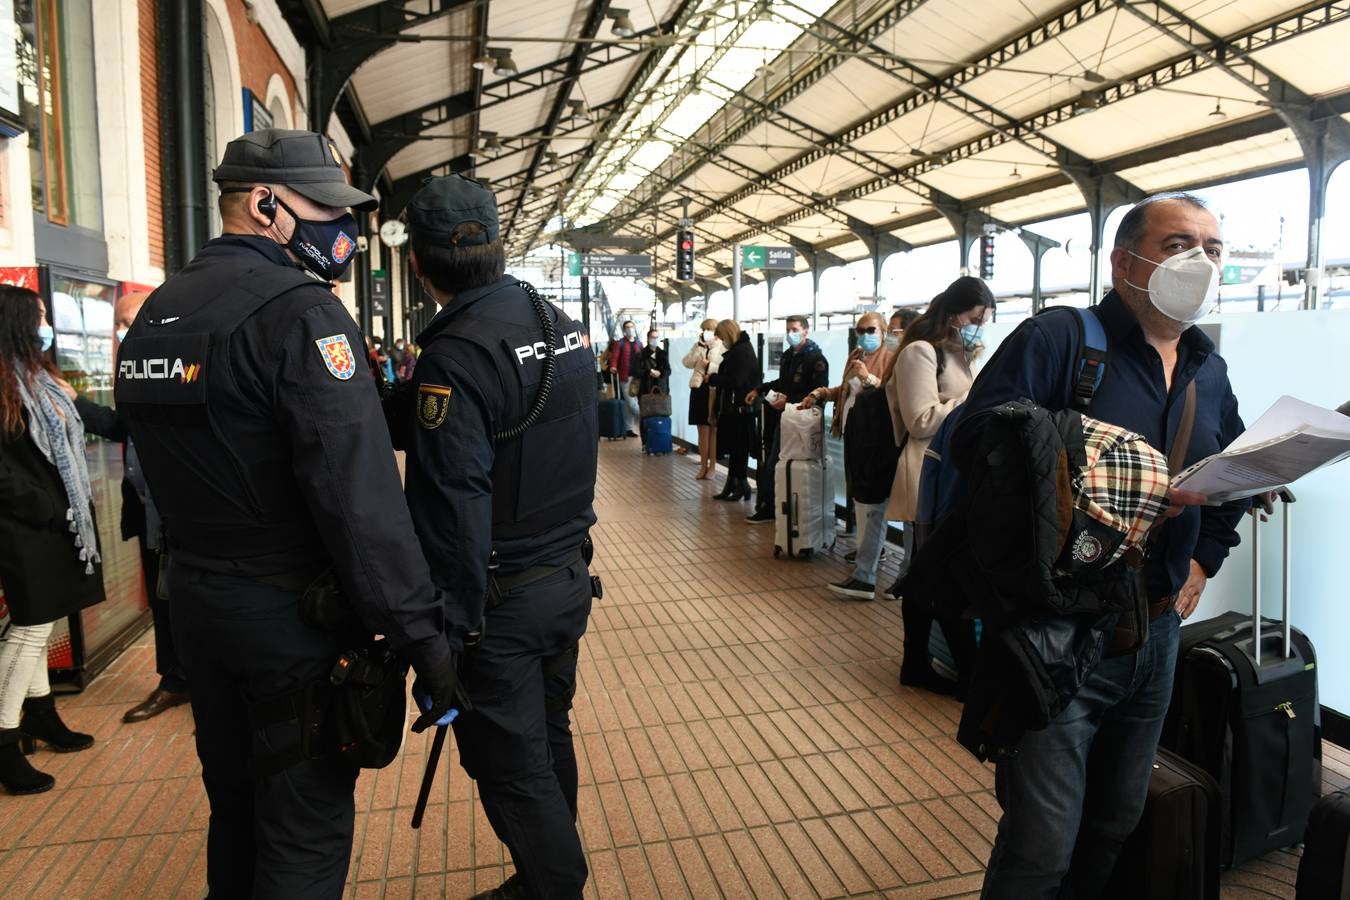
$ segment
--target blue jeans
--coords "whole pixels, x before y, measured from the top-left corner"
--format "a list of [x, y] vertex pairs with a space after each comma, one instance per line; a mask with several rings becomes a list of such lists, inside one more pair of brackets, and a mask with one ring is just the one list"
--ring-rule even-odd
[[1103, 659], [1071, 703], [1045, 730], [1027, 733], [1017, 758], [996, 768], [996, 793], [1003, 812], [985, 878], [982, 898], [1094, 898], [1101, 895], [1122, 847], [1140, 818], [1163, 722], [1170, 701], [1178, 642], [1179, 616], [1170, 611], [1151, 623], [1148, 641], [1138, 653]]
[[857, 535], [855, 567], [851, 578], [869, 584], [875, 584], [880, 555], [885, 541], [887, 523], [886, 516], [887, 503], [868, 504], [854, 501], [857, 524]]

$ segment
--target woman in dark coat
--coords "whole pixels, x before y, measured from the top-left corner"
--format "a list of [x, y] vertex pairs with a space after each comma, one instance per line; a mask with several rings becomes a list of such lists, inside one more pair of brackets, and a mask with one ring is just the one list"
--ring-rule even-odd
[[749, 500], [752, 492], [747, 480], [748, 460], [754, 422], [753, 409], [746, 401], [747, 395], [763, 382], [762, 371], [748, 335], [732, 319], [724, 319], [716, 326], [715, 334], [728, 348], [716, 373], [708, 376], [708, 383], [717, 389], [718, 419], [718, 447], [728, 453], [728, 475], [723, 490], [714, 497], [721, 500]]
[[669, 394], [669, 380], [671, 369], [667, 352], [660, 342], [659, 332], [652, 328], [648, 334], [648, 340], [640, 356], [640, 393], [647, 394], [658, 388], [662, 393]]
[[[39, 739], [58, 751], [82, 750], [92, 745], [92, 736], [71, 732], [57, 715], [47, 677], [47, 644], [54, 622], [103, 600], [104, 592], [93, 504], [84, 453], [85, 428], [69, 385], [62, 381], [48, 353], [53, 337], [40, 296], [26, 289], [0, 285], [0, 581], [12, 622], [0, 647], [0, 781], [10, 793], [34, 793], [50, 789], [55, 779], [31, 767], [21, 750]], [[102, 415], [109, 426], [116, 415], [88, 403], [92, 414]]]

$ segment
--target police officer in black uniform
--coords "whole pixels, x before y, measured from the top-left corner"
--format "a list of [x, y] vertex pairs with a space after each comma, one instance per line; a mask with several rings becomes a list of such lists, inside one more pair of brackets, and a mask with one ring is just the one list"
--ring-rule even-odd
[[[120, 348], [115, 392], [163, 518], [172, 557], [168, 575], [175, 633], [189, 670], [198, 754], [210, 806], [207, 877], [210, 897], [338, 898], [342, 893], [351, 852], [356, 766], [324, 744], [323, 693], [340, 655], [378, 632], [417, 670], [420, 691], [433, 697], [432, 708], [413, 728], [424, 728], [452, 707], [456, 662], [444, 632], [443, 611], [403, 502], [396, 463], [358, 328], [330, 289], [355, 252], [355, 221], [346, 207], [372, 207], [374, 198], [349, 186], [330, 141], [312, 132], [265, 129], [230, 142], [213, 177], [220, 185], [224, 232], [151, 296]], [[332, 577], [344, 599], [336, 616], [313, 609], [306, 587]]]
[[407, 449], [406, 497], [435, 582], [446, 595], [447, 632], [455, 649], [466, 643], [458, 675], [474, 707], [453, 722], [462, 764], [477, 785], [486, 814], [499, 838], [511, 851], [517, 874], [484, 897], [580, 897], [588, 871], [575, 826], [578, 775], [569, 723], [580, 639], [586, 628], [594, 588], [587, 567], [598, 449], [594, 358], [578, 325], [513, 277], [505, 277], [495, 196], [476, 182], [456, 175], [431, 180], [414, 196], [407, 210], [413, 272], [442, 309], [416, 340], [423, 349], [406, 394], [386, 400], [396, 441]]

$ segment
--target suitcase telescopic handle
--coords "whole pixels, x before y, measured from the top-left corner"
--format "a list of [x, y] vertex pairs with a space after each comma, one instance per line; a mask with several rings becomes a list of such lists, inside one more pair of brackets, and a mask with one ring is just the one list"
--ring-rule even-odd
[[[1290, 559], [1292, 520], [1292, 504], [1297, 502], [1293, 492], [1286, 487], [1277, 491], [1276, 495], [1282, 507], [1282, 614], [1281, 618], [1283, 659], [1288, 659], [1292, 656], [1291, 609], [1291, 570]], [[1253, 658], [1259, 672], [1261, 664], [1261, 595], [1260, 513], [1258, 509], [1252, 508], [1252, 608]]]

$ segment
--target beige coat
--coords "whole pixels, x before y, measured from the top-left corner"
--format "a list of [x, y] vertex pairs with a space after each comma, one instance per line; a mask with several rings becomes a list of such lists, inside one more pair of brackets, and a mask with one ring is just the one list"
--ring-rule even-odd
[[909, 436], [897, 468], [887, 510], [887, 520], [914, 522], [917, 507], [919, 480], [925, 450], [950, 411], [965, 399], [973, 380], [972, 365], [975, 355], [964, 350], [960, 341], [956, 340], [944, 344], [944, 370], [937, 374], [937, 356], [933, 345], [926, 341], [916, 341], [901, 351], [892, 375], [886, 387], [897, 445], [908, 431]]

